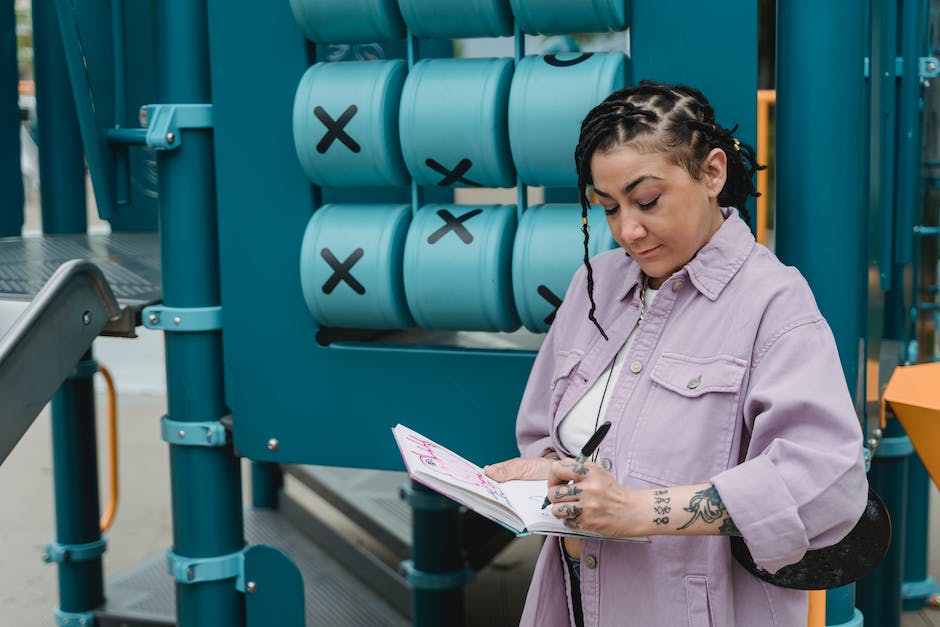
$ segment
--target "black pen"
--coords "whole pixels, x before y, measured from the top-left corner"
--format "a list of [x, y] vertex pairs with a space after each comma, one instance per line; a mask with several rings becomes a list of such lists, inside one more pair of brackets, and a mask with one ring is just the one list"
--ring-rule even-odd
[[[598, 427], [598, 428], [582, 448], [580, 453], [575, 460], [575, 464], [583, 464], [595, 451], [605, 437], [611, 426], [611, 421], [606, 421]], [[541, 509], [551, 506], [551, 502], [546, 495]]]

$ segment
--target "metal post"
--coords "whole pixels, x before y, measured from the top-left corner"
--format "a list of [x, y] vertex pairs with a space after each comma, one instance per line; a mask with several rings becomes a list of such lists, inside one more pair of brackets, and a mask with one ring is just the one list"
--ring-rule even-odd
[[254, 508], [273, 509], [279, 509], [278, 494], [283, 484], [283, 472], [280, 465], [274, 463], [253, 461], [251, 467], [252, 504]]
[[[94, 390], [92, 379], [96, 365], [89, 350], [78, 364], [75, 372], [62, 386], [52, 399], [52, 433], [56, 534], [56, 544], [75, 554], [73, 547], [93, 545], [101, 541], [97, 460]], [[83, 615], [104, 602], [102, 560], [99, 554], [88, 559], [74, 559], [70, 556], [57, 560], [60, 604], [58, 610], [64, 614]]]
[[[161, 244], [164, 306], [175, 308], [217, 307], [220, 303], [218, 239], [214, 178], [212, 129], [181, 129], [181, 147], [157, 152], [160, 199]], [[230, 442], [221, 447], [170, 445], [174, 554], [182, 559], [223, 557], [239, 552], [244, 546], [239, 464]], [[156, 90], [159, 105], [211, 103], [208, 44], [208, 14], [205, 0], [163, 0], [153, 4], [157, 54]], [[226, 414], [223, 383], [221, 331], [165, 332], [169, 419], [190, 422], [218, 420]], [[181, 627], [227, 627], [245, 624], [244, 596], [235, 589], [235, 581], [230, 578], [176, 583], [177, 621]]]
[[904, 567], [903, 562], [905, 551], [906, 487], [908, 479], [908, 463], [913, 450], [912, 444], [896, 419], [890, 419], [885, 434], [875, 452], [869, 477], [872, 486], [883, 498], [892, 518], [892, 544], [886, 557], [870, 575], [858, 583], [858, 605], [870, 625], [880, 627], [897, 627], [900, 623], [902, 606], [901, 599], [901, 583]]
[[87, 219], [86, 215], [84, 155], [73, 97], [67, 71], [62, 41], [54, 3], [47, 0], [35, 0], [32, 5], [37, 119], [43, 232], [54, 234], [86, 232]]
[[[791, 0], [777, 3], [777, 208], [776, 252], [784, 262], [798, 267], [813, 288], [819, 307], [833, 329], [849, 390], [858, 399], [859, 347], [864, 337], [861, 310], [866, 304], [865, 277], [866, 205], [863, 187], [857, 182], [866, 180], [867, 123], [861, 105], [866, 96], [863, 71], [866, 46], [865, 5], [853, 0], [833, 0], [822, 4], [811, 0]], [[827, 598], [827, 623], [844, 624], [856, 620], [850, 587]], [[859, 416], [864, 415], [859, 401]]]
[[3, 191], [3, 202], [0, 206], [0, 237], [20, 235], [23, 223], [24, 190], [20, 160], [20, 120], [18, 100], [18, 76], [14, 2], [10, 0], [0, 0], [0, 187]]

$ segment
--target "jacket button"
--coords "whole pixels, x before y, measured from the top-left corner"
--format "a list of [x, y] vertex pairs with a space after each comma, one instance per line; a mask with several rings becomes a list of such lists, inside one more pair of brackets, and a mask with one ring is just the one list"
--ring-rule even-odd
[[590, 569], [594, 569], [597, 565], [597, 561], [596, 557], [592, 555], [587, 555], [584, 561], [585, 565]]
[[612, 461], [608, 458], [603, 458], [601, 461], [601, 465], [604, 470], [609, 471], [611, 470], [612, 466]]
[[680, 279], [681, 280], [676, 280], [672, 285], [672, 291], [677, 292], [681, 291], [684, 286], [684, 282]]
[[641, 372], [643, 368], [643, 363], [639, 360], [634, 360], [629, 366], [630, 371], [635, 374], [637, 374]]

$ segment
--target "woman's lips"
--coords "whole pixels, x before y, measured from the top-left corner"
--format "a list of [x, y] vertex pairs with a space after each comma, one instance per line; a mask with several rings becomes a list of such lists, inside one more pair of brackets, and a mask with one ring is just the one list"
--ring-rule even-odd
[[641, 251], [637, 251], [633, 253], [633, 256], [639, 257], [643, 257], [651, 255], [659, 249], [658, 245], [651, 248]]

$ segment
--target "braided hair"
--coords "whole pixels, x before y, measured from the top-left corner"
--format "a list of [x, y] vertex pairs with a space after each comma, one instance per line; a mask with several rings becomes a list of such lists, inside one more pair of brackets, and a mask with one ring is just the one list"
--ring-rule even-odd
[[767, 167], [757, 164], [754, 148], [733, 137], [738, 125], [728, 130], [716, 122], [713, 107], [699, 90], [682, 84], [672, 85], [642, 80], [639, 85], [625, 88], [613, 93], [589, 112], [582, 122], [578, 144], [574, 153], [581, 209], [585, 264], [587, 271], [587, 287], [590, 303], [588, 316], [606, 340], [606, 334], [595, 317], [596, 307], [593, 294], [593, 270], [589, 260], [589, 236], [587, 187], [593, 183], [590, 162], [595, 153], [604, 153], [629, 143], [644, 152], [666, 153], [674, 165], [684, 168], [694, 180], [700, 180], [703, 160], [715, 148], [723, 149], [727, 157], [727, 176], [725, 184], [717, 198], [719, 206], [735, 206], [747, 224], [751, 221], [745, 206], [747, 198], [759, 196], [753, 182], [754, 171]]

